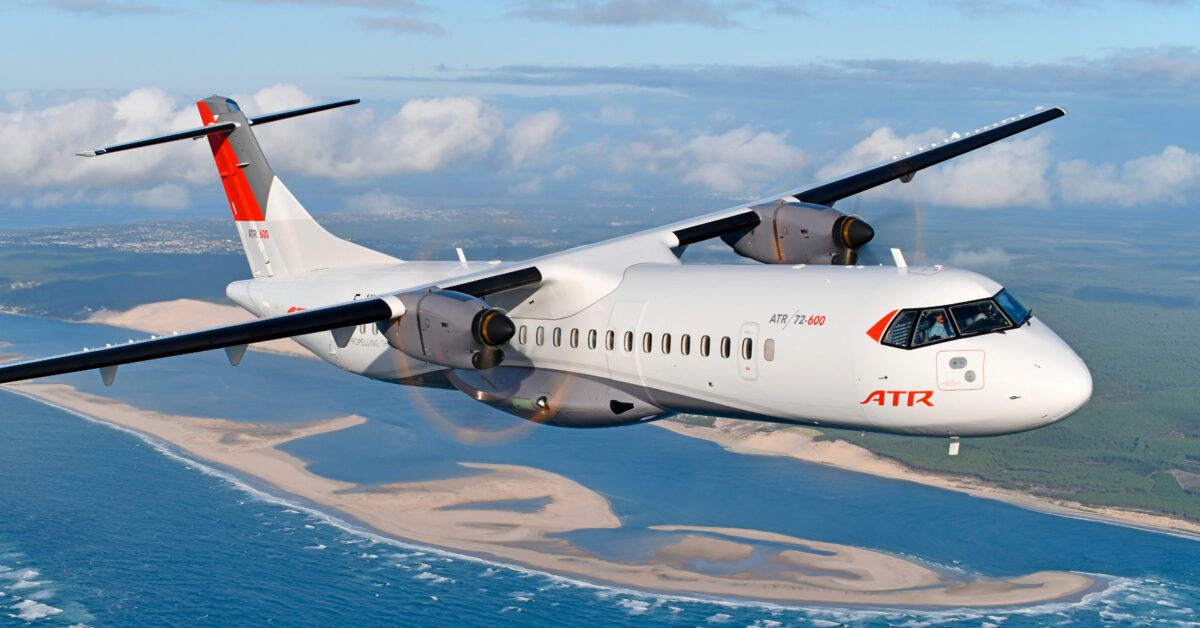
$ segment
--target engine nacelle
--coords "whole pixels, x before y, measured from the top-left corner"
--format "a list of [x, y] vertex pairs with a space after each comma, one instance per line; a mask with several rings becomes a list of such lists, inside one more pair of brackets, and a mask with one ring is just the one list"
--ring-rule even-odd
[[408, 293], [397, 295], [405, 307], [405, 314], [398, 319], [388, 323], [382, 332], [391, 346], [415, 358], [438, 365], [459, 369], [488, 369], [499, 365], [503, 360], [503, 352], [499, 347], [509, 341], [515, 332], [515, 326], [502, 310], [491, 307], [481, 299], [458, 292], [442, 290], [430, 290], [422, 293]]
[[722, 239], [740, 255], [763, 263], [776, 264], [831, 264], [840, 265], [853, 264], [857, 258], [856, 250], [870, 241], [875, 233], [866, 222], [854, 217], [847, 216], [830, 207], [806, 203], [784, 203], [780, 202], [749, 208], [758, 214], [761, 222], [754, 228], [722, 235]]
[[452, 371], [447, 375], [454, 386], [475, 399], [504, 411], [534, 422], [562, 427], [579, 428], [592, 428], [622, 426], [660, 418], [667, 413], [664, 409], [646, 401], [634, 392], [619, 389], [605, 381], [577, 374], [522, 367], [506, 366], [484, 371]]

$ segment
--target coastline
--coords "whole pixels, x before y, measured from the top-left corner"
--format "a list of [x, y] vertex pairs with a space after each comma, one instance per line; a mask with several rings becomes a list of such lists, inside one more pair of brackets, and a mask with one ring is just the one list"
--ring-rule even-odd
[[803, 427], [776, 428], [768, 432], [759, 431], [759, 424], [727, 419], [716, 419], [713, 427], [696, 426], [670, 420], [656, 421], [654, 425], [681, 435], [710, 441], [733, 453], [756, 455], [780, 456], [885, 478], [906, 481], [964, 493], [976, 497], [995, 500], [1032, 510], [1062, 516], [1086, 519], [1200, 540], [1200, 524], [1167, 516], [1112, 507], [1089, 506], [1081, 503], [1043, 497], [997, 487], [969, 478], [935, 474], [920, 471], [843, 440], [825, 441], [814, 440], [823, 434], [817, 430]]
[[[355, 415], [297, 425], [257, 425], [219, 419], [175, 416], [136, 408], [114, 399], [91, 395], [62, 384], [19, 384], [6, 386], [14, 392], [157, 438], [192, 456], [243, 473], [280, 490], [346, 514], [387, 536], [521, 565], [551, 573], [654, 592], [787, 603], [953, 608], [1020, 606], [1081, 597], [1102, 583], [1082, 574], [1044, 571], [1003, 580], [945, 573], [898, 556], [862, 548], [812, 541], [757, 530], [656, 525], [651, 531], [664, 536], [653, 557], [643, 561], [621, 561], [590, 554], [557, 534], [588, 528], [619, 528], [623, 525], [603, 496], [561, 475], [527, 466], [459, 463], [478, 475], [364, 487], [311, 473], [304, 461], [276, 448], [285, 442], [359, 426], [367, 420]], [[728, 573], [712, 573], [693, 568], [700, 561], [739, 561], [752, 554], [765, 552], [761, 566]], [[536, 500], [539, 506], [531, 511], [505, 509], [502, 503]]]

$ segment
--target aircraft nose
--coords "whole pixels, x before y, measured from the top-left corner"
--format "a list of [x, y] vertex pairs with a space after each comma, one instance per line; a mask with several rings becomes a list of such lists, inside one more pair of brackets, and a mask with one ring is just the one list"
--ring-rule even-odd
[[1008, 398], [1023, 406], [1022, 429], [1029, 429], [1044, 426], [1063, 420], [1083, 407], [1091, 397], [1093, 390], [1093, 383], [1090, 371], [1084, 362], [1067, 344], [1045, 325], [1035, 320], [1028, 330], [1030, 343], [1028, 353], [1023, 354], [1028, 361], [1021, 376], [1013, 381], [1015, 385]]
[[1080, 409], [1089, 401], [1093, 391], [1093, 381], [1089, 369], [1080, 357], [1067, 347], [1066, 355], [1061, 358], [1055, 366], [1052, 376], [1052, 388], [1057, 414], [1053, 415], [1053, 421], [1059, 421], [1066, 418]]

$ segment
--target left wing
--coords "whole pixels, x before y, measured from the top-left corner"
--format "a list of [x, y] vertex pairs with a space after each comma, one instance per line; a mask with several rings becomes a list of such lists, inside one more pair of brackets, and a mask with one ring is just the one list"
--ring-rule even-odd
[[248, 344], [324, 331], [335, 330], [335, 340], [341, 330], [347, 330], [346, 341], [355, 326], [397, 318], [404, 313], [404, 305], [394, 295], [346, 303], [193, 332], [133, 342], [127, 344], [0, 366], [0, 383], [75, 372], [91, 369], [100, 369], [106, 384], [111, 384], [118, 365], [226, 347], [232, 362], [237, 363]]

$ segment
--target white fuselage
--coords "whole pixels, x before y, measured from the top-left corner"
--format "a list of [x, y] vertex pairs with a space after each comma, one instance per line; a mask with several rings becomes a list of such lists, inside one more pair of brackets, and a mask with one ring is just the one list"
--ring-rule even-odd
[[[639, 391], [645, 399], [668, 411], [900, 433], [948, 436], [998, 435], [1036, 428], [1065, 418], [1085, 403], [1093, 390], [1089, 371], [1073, 350], [1036, 317], [1018, 328], [909, 349], [883, 345], [867, 331], [896, 310], [934, 307], [990, 298], [1002, 289], [998, 283], [975, 273], [955, 269], [821, 266], [695, 265], [644, 263], [628, 267], [613, 288], [570, 311], [548, 316], [537, 305], [537, 293], [506, 306], [519, 331], [505, 348], [505, 366], [526, 366], [587, 376]], [[247, 280], [231, 284], [228, 296], [260, 317], [420, 286], [483, 268], [441, 262], [313, 273], [294, 277]], [[296, 338], [315, 354], [345, 370], [381, 380], [416, 382], [412, 377], [442, 370], [391, 347], [375, 327], [361, 326], [345, 348], [337, 348], [329, 331]]]

